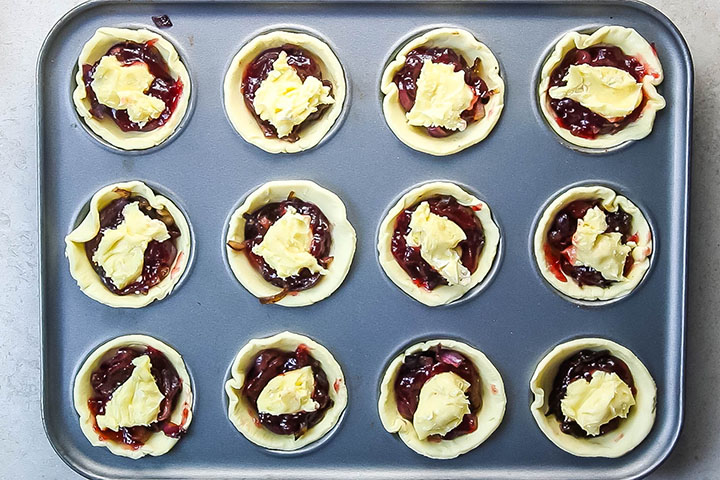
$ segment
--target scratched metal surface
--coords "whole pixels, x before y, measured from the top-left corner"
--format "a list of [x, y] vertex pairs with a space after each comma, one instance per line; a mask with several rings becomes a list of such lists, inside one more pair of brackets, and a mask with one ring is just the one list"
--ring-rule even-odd
[[[87, 5], [64, 19], [52, 33], [40, 59], [39, 124], [44, 425], [53, 446], [70, 466], [87, 476], [123, 478], [260, 476], [296, 477], [348, 475], [385, 478], [402, 476], [491, 477], [624, 478], [646, 474], [667, 455], [681, 424], [684, 335], [687, 177], [692, 66], [684, 43], [666, 18], [642, 6], [614, 2], [576, 3], [566, 2], [412, 3], [401, 17], [390, 3], [274, 3], [124, 2]], [[310, 178], [338, 193], [347, 205], [349, 218], [358, 232], [358, 249], [351, 272], [342, 288], [326, 301], [299, 310], [262, 306], [233, 279], [222, 255], [222, 233], [227, 215], [237, 200], [261, 182], [283, 178]], [[549, 46], [565, 30], [610, 23], [631, 25], [657, 44], [666, 75], [661, 91], [668, 101], [649, 138], [605, 156], [586, 156], [563, 147], [534, 110], [534, 74]], [[498, 56], [507, 86], [505, 111], [493, 134], [481, 144], [449, 158], [438, 159], [412, 151], [396, 140], [383, 121], [378, 92], [379, 75], [393, 46], [411, 30], [441, 21], [471, 29]], [[68, 274], [62, 240], [93, 191], [110, 182], [135, 178], [162, 185], [188, 213], [196, 235], [196, 255], [183, 286], [167, 299], [139, 311], [113, 310], [84, 297]], [[221, 86], [227, 63], [252, 32], [278, 22], [314, 28], [329, 39], [345, 68], [352, 90], [347, 117], [334, 136], [319, 148], [296, 156], [271, 156], [244, 142], [233, 130], [223, 112]], [[82, 46], [97, 27], [108, 25], [150, 25], [151, 14], [168, 13], [176, 25], [166, 33], [180, 50], [193, 78], [195, 107], [184, 130], [168, 145], [141, 155], [129, 155], [105, 149], [81, 127], [70, 101], [72, 67]], [[469, 185], [489, 202], [502, 228], [505, 251], [497, 276], [482, 294], [457, 306], [431, 310], [406, 297], [384, 277], [375, 259], [375, 229], [389, 202], [410, 185], [442, 177]], [[555, 448], [538, 430], [529, 413], [528, 379], [539, 358], [556, 343], [581, 335], [603, 335], [627, 345], [645, 362], [659, 385], [658, 417], [652, 433], [640, 447], [621, 459], [577, 459]], [[401, 347], [417, 339], [445, 335], [464, 338], [485, 352], [504, 375], [509, 407], [502, 426], [483, 446], [457, 459], [440, 463], [417, 455], [381, 428], [376, 409], [378, 380], [386, 364]], [[81, 434], [70, 397], [71, 381], [84, 357], [98, 344], [118, 334], [145, 332], [172, 343], [186, 359], [196, 390], [195, 417], [189, 433], [169, 455], [134, 462], [91, 446]], [[581, 308], [552, 293], [536, 273], [529, 246], [533, 218], [547, 198], [565, 185], [590, 178], [614, 184], [642, 207], [654, 225], [657, 245], [653, 267], [645, 284], [628, 299], [602, 308]], [[329, 347], [344, 368], [350, 392], [348, 412], [334, 436], [320, 447], [302, 455], [280, 456], [267, 453], [246, 441], [227, 420], [222, 388], [232, 356], [248, 340], [284, 329], [307, 334]]]

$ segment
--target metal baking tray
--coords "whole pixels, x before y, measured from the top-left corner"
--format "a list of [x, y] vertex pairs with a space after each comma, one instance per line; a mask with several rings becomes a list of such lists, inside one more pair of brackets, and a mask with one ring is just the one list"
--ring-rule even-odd
[[[69, 12], [50, 32], [38, 60], [38, 120], [43, 420], [47, 434], [58, 455], [77, 472], [94, 478], [223, 478], [227, 477], [302, 478], [636, 478], [659, 466], [675, 444], [682, 422], [685, 333], [688, 197], [693, 71], [689, 51], [677, 28], [659, 12], [642, 4], [624, 1], [444, 1], [440, 2], [330, 1], [213, 2], [141, 1], [91, 2]], [[262, 305], [233, 278], [223, 254], [223, 232], [228, 215], [239, 199], [266, 180], [308, 178], [340, 195], [359, 237], [352, 271], [336, 294], [313, 306], [294, 309]], [[666, 74], [660, 90], [669, 106], [658, 114], [653, 133], [646, 139], [603, 155], [585, 155], [563, 146], [538, 113], [535, 100], [536, 73], [557, 38], [568, 30], [592, 28], [606, 24], [631, 25], [656, 46]], [[493, 133], [482, 143], [451, 157], [437, 158], [410, 150], [393, 136], [382, 115], [378, 81], [387, 58], [410, 33], [437, 23], [467, 28], [489, 46], [499, 60], [507, 88], [505, 110]], [[139, 310], [113, 309], [86, 298], [69, 275], [63, 240], [92, 194], [105, 184], [135, 178], [163, 188], [187, 214], [195, 235], [195, 257], [181, 287], [168, 298]], [[313, 151], [287, 156], [270, 155], [243, 141], [225, 118], [221, 84], [230, 59], [255, 32], [281, 23], [315, 30], [327, 38], [345, 68], [351, 91], [344, 120], [333, 136]], [[577, 458], [561, 451], [542, 435], [531, 417], [528, 381], [539, 359], [556, 344], [577, 336], [605, 336], [630, 348], [642, 359], [658, 383], [658, 415], [650, 436], [630, 454], [618, 459]], [[161, 32], [173, 41], [192, 75], [194, 98], [187, 122], [171, 142], [142, 154], [128, 154], [104, 147], [84, 129], [71, 103], [73, 69], [82, 46], [99, 26], [154, 27], [150, 16], [168, 14], [175, 26]], [[376, 259], [376, 228], [391, 201], [414, 184], [442, 178], [467, 185], [489, 203], [502, 230], [504, 253], [496, 276], [478, 296], [454, 306], [430, 309], [407, 297], [384, 276]], [[501, 427], [478, 449], [451, 461], [438, 461], [417, 455], [381, 427], [376, 406], [380, 379], [386, 365], [404, 346], [420, 339], [449, 336], [462, 339], [484, 351], [504, 376], [509, 405]], [[170, 343], [184, 356], [195, 386], [195, 415], [188, 433], [168, 455], [134, 461], [91, 446], [81, 433], [71, 399], [71, 386], [78, 367], [91, 350], [109, 338], [128, 333], [147, 333]], [[653, 265], [644, 284], [625, 300], [601, 307], [581, 307], [554, 294], [537, 273], [529, 244], [535, 217], [546, 200], [565, 185], [592, 179], [614, 186], [640, 206], [654, 226], [656, 245]], [[249, 340], [287, 329], [311, 336], [331, 350], [345, 371], [350, 400], [344, 419], [329, 440], [300, 454], [278, 455], [256, 447], [240, 435], [227, 419], [223, 385], [234, 354]]]

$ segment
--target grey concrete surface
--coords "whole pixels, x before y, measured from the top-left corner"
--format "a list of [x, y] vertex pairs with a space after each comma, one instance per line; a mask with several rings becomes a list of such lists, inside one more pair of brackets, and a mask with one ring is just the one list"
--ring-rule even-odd
[[[38, 51], [47, 32], [63, 13], [80, 2], [76, 0], [0, 0], [0, 150], [0, 446], [0, 479], [55, 479], [78, 478], [55, 454], [45, 437], [40, 417], [40, 395], [37, 263], [35, 100], [34, 70]], [[720, 103], [720, 2], [716, 0], [650, 0], [651, 4], [662, 10], [679, 28], [689, 43], [694, 58], [696, 74], [692, 180], [692, 208], [688, 335], [686, 420], [681, 439], [670, 457], [650, 478], [655, 479], [720, 479], [720, 402], [717, 395], [720, 376], [720, 325], [717, 314], [720, 302], [717, 286], [720, 282]]]

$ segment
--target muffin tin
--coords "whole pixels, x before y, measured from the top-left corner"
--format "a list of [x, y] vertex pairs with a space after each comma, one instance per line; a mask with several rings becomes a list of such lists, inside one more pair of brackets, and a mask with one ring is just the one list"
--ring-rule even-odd
[[[92, 2], [74, 9], [54, 27], [42, 48], [38, 63], [38, 126], [43, 419], [48, 437], [61, 458], [80, 474], [98, 478], [350, 477], [355, 478], [632, 478], [647, 474], [667, 456], [679, 433], [682, 418], [689, 149], [692, 109], [692, 65], [688, 49], [676, 28], [660, 13], [640, 4], [608, 0], [592, 2], [486, 1], [478, 2], [218, 2]], [[234, 279], [224, 256], [224, 228], [230, 214], [243, 197], [263, 182], [306, 177], [340, 195], [358, 235], [358, 248], [350, 273], [341, 288], [322, 303], [296, 309], [262, 305]], [[586, 155], [564, 146], [536, 109], [537, 72], [558, 37], [570, 29], [591, 30], [605, 24], [630, 25], [656, 45], [666, 74], [661, 90], [668, 102], [649, 137], [601, 155]], [[442, 23], [467, 29], [496, 54], [507, 87], [504, 113], [491, 135], [481, 143], [451, 157], [435, 158], [403, 146], [386, 126], [381, 107], [380, 75], [392, 53], [411, 35]], [[82, 217], [84, 203], [103, 185], [134, 178], [158, 187], [176, 201], [193, 227], [195, 251], [182, 283], [168, 298], [139, 310], [113, 309], [86, 298], [69, 275], [63, 239]], [[222, 82], [231, 58], [250, 38], [277, 25], [320, 32], [337, 54], [345, 70], [351, 95], [334, 133], [315, 149], [292, 155], [270, 155], [249, 144], [234, 131], [223, 110]], [[636, 450], [618, 459], [576, 458], [558, 449], [543, 436], [530, 415], [529, 379], [538, 361], [558, 343], [583, 336], [603, 336], [627, 346], [644, 362], [658, 383], [658, 417], [650, 435]], [[399, 291], [382, 273], [375, 248], [377, 227], [395, 197], [416, 184], [439, 179], [465, 184], [491, 206], [503, 234], [503, 254], [496, 274], [481, 293], [464, 302], [431, 310]], [[128, 153], [105, 147], [85, 130], [72, 105], [73, 69], [83, 44], [100, 26], [155, 28], [150, 17], [167, 13], [175, 26], [161, 32], [172, 41], [188, 67], [194, 85], [190, 111], [171, 141], [147, 151]], [[111, 337], [134, 333], [150, 334], [174, 347], [186, 360], [196, 396], [193, 425], [168, 455], [133, 461], [91, 446], [80, 431], [71, 396], [73, 378], [88, 354]], [[482, 350], [500, 370], [506, 387], [508, 410], [500, 427], [482, 446], [454, 460], [440, 461], [418, 456], [382, 428], [377, 411], [379, 383], [386, 366], [404, 347], [426, 339], [450, 337]], [[622, 301], [595, 307], [580, 306], [552, 293], [537, 271], [530, 246], [535, 220], [546, 201], [565, 186], [588, 181], [607, 185], [634, 200], [652, 223], [656, 243], [653, 264], [642, 286]], [[248, 341], [285, 330], [306, 334], [326, 346], [344, 368], [349, 392], [348, 410], [329, 438], [296, 454], [280, 456], [249, 443], [229, 423], [223, 389], [235, 353]]]

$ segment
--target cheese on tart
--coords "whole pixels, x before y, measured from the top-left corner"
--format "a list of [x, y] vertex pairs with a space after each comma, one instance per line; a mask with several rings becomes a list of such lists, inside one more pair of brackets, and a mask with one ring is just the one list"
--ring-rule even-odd
[[[174, 203], [165, 197], [157, 194], [140, 180], [109, 185], [95, 193], [89, 203], [89, 211], [84, 219], [65, 239], [65, 254], [69, 261], [70, 273], [85, 294], [96, 301], [112, 307], [139, 308], [166, 297], [178, 282], [186, 269], [191, 252], [190, 228], [184, 216]], [[113, 201], [121, 196], [116, 189], [144, 197], [153, 208], [168, 210], [181, 234], [176, 240], [177, 253], [170, 272], [161, 282], [150, 288], [146, 295], [137, 294], [117, 295], [108, 290], [88, 259], [84, 245], [98, 234], [100, 227], [100, 211]], [[124, 208], [125, 220], [115, 228], [106, 230], [93, 258], [101, 266], [116, 287], [122, 288], [136, 280], [142, 271], [145, 250], [150, 240], [162, 241], [169, 238], [166, 227], [161, 221], [152, 219], [140, 212], [135, 201]]]
[[[78, 59], [78, 71], [76, 75], [76, 86], [73, 92], [73, 100], [77, 111], [92, 131], [113, 146], [126, 150], [140, 150], [150, 148], [160, 144], [173, 134], [187, 113], [191, 89], [191, 81], [187, 70], [173, 45], [163, 37], [158, 34], [145, 29], [130, 29], [103, 27], [97, 30], [93, 36], [84, 46]], [[182, 81], [183, 89], [172, 115], [166, 123], [152, 131], [124, 131], [110, 118], [97, 119], [90, 112], [91, 104], [87, 94], [83, 79], [83, 65], [92, 65], [99, 60], [92, 86], [100, 103], [115, 109], [126, 109], [132, 121], [142, 125], [159, 116], [166, 107], [161, 100], [143, 93], [150, 85], [154, 78], [145, 66], [140, 64], [123, 66], [116, 59], [105, 55], [112, 46], [126, 41], [130, 41], [141, 44], [151, 41], [166, 63], [172, 76]]]
[[[75, 378], [73, 389], [73, 402], [80, 419], [80, 425], [83, 433], [93, 446], [107, 447], [113, 454], [136, 459], [148, 455], [156, 456], [165, 454], [176, 445], [179, 439], [168, 436], [161, 431], [153, 433], [139, 448], [133, 449], [125, 445], [100, 438], [94, 427], [93, 415], [88, 406], [88, 400], [95, 395], [91, 383], [91, 376], [106, 359], [108, 353], [121, 347], [151, 347], [162, 353], [176, 370], [182, 382], [182, 388], [177, 397], [170, 421], [186, 430], [192, 421], [193, 397], [190, 378], [182, 358], [173, 348], [152, 337], [144, 335], [125, 335], [109, 341], [94, 350], [81, 366]], [[117, 431], [119, 427], [124, 427], [150, 424], [157, 418], [159, 405], [163, 397], [158, 388], [150, 371], [151, 364], [148, 355], [142, 355], [133, 360], [134, 369], [129, 379], [113, 392], [112, 398], [106, 405], [105, 414], [96, 416], [97, 423], [100, 428]]]
[[[657, 390], [654, 380], [642, 362], [628, 349], [612, 341], [599, 338], [584, 338], [567, 342], [557, 346], [539, 363], [530, 381], [530, 387], [534, 397], [531, 407], [531, 413], [542, 432], [561, 449], [576, 456], [614, 458], [626, 454], [642, 442], [651, 430], [655, 419]], [[581, 379], [571, 382], [561, 403], [563, 414], [568, 418], [575, 420], [590, 436], [582, 439], [562, 432], [560, 428], [561, 422], [552, 414], [548, 415], [548, 399], [560, 366], [565, 360], [582, 350], [608, 350], [610, 354], [620, 359], [628, 366], [634, 381], [636, 392], [634, 396], [629, 388], [616, 374], [598, 371], [593, 373], [591, 383]], [[617, 417], [623, 418], [617, 428], [602, 435], [598, 435], [600, 426]]]
[[[569, 189], [554, 199], [542, 214], [535, 231], [533, 245], [536, 261], [541, 274], [550, 285], [563, 294], [579, 300], [609, 300], [622, 297], [633, 291], [641, 282], [649, 268], [653, 245], [650, 227], [642, 212], [627, 198], [604, 186], [583, 186]], [[545, 249], [548, 233], [557, 214], [570, 203], [577, 200], [600, 200], [602, 208], [608, 212], [615, 212], [620, 208], [632, 217], [632, 239], [625, 244], [621, 244], [621, 233], [604, 233], [607, 228], [604, 211], [598, 207], [591, 208], [582, 219], [578, 220], [578, 226], [572, 240], [575, 258], [574, 265], [582, 265], [594, 268], [607, 280], [614, 281], [611, 285], [604, 287], [589, 285], [581, 286], [570, 277], [560, 273], [567, 281], [561, 281], [552, 271], [546, 260]], [[624, 265], [628, 256], [632, 256], [634, 263], [627, 277], [623, 275]]]
[[[503, 381], [497, 369], [482, 352], [464, 343], [446, 339], [418, 343], [408, 348], [391, 362], [386, 371], [381, 382], [378, 410], [385, 431], [398, 434], [403, 442], [414, 451], [427, 457], [438, 459], [450, 459], [471, 451], [482, 443], [495, 431], [502, 421], [507, 403]], [[465, 392], [469, 387], [469, 383], [457, 375], [449, 372], [433, 376], [421, 387], [419, 403], [412, 422], [402, 417], [397, 408], [394, 385], [399, 371], [406, 356], [434, 349], [438, 344], [447, 349], [457, 351], [471, 361], [477, 369], [481, 384], [482, 406], [475, 413], [477, 417], [477, 429], [470, 433], [458, 436], [451, 440], [430, 441], [426, 438], [430, 435], [439, 434], [443, 435], [459, 425], [465, 413], [471, 413]]]
[[417, 83], [416, 99], [412, 108], [406, 115], [407, 121], [411, 126], [426, 127], [438, 126], [451, 130], [464, 130], [467, 126], [467, 122], [460, 115], [471, 106], [474, 94], [471, 89], [465, 82], [465, 76], [463, 71], [454, 71], [454, 66], [450, 64], [436, 63], [425, 59]]
[[[250, 340], [238, 353], [233, 362], [231, 369], [231, 378], [225, 383], [225, 390], [229, 400], [228, 417], [238, 431], [250, 441], [266, 449], [289, 451], [296, 450], [319, 440], [332, 430], [338, 422], [347, 405], [348, 395], [344, 376], [340, 366], [332, 355], [326, 348], [307, 337], [286, 331], [267, 338]], [[243, 394], [246, 373], [257, 356], [262, 350], [277, 349], [290, 352], [295, 351], [300, 344], [307, 346], [311, 357], [318, 361], [327, 378], [330, 387], [328, 393], [333, 405], [326, 410], [321, 421], [308, 429], [305, 433], [296, 439], [293, 435], [278, 435], [265, 428], [257, 419], [254, 407]], [[310, 366], [275, 376], [263, 390], [257, 402], [258, 409], [271, 414], [294, 413], [298, 411], [313, 411], [313, 402], [310, 397], [314, 382]]]
[[160, 391], [151, 372], [151, 360], [146, 354], [135, 358], [131, 363], [134, 367], [131, 376], [113, 392], [112, 397], [105, 405], [105, 413], [96, 416], [97, 425], [101, 430], [109, 429], [117, 432], [120, 427], [148, 426], [157, 419], [161, 403], [164, 397]]
[[[241, 243], [245, 240], [245, 214], [253, 212], [267, 204], [286, 200], [291, 192], [299, 199], [316, 205], [327, 218], [331, 226], [331, 239], [330, 256], [334, 258], [327, 268], [322, 267], [308, 251], [311, 234], [308, 216], [300, 215], [292, 207], [269, 228], [262, 242], [254, 247], [253, 252], [259, 255], [283, 277], [291, 276], [305, 268], [323, 275], [319, 282], [308, 289], [291, 293], [275, 303], [289, 307], [310, 305], [329, 296], [341, 285], [350, 269], [356, 246], [356, 234], [346, 215], [345, 206], [338, 196], [311, 181], [295, 180], [268, 182], [249, 194], [239, 208], [231, 215], [225, 241]], [[283, 290], [266, 281], [248, 259], [245, 252], [234, 250], [228, 246], [226, 250], [229, 264], [234, 275], [247, 290], [258, 298], [275, 296]]]
[[262, 257], [277, 273], [282, 279], [299, 274], [301, 270], [306, 269], [313, 273], [327, 274], [327, 270], [318, 263], [318, 259], [313, 256], [310, 251], [313, 234], [310, 223], [310, 216], [300, 214], [291, 205], [278, 220], [270, 226], [261, 242], [253, 247], [252, 252]]
[[[294, 153], [309, 149], [320, 143], [336, 123], [342, 111], [347, 93], [345, 74], [337, 56], [326, 43], [315, 36], [303, 33], [276, 30], [258, 36], [242, 47], [232, 60], [224, 81], [224, 103], [229, 120], [237, 132], [248, 142], [270, 153]], [[245, 70], [261, 52], [271, 48], [281, 47], [287, 43], [307, 51], [319, 65], [324, 79], [332, 82], [332, 92], [315, 77], [309, 77], [303, 82], [292, 67], [287, 64], [286, 55], [283, 51], [273, 65], [273, 69], [257, 91], [254, 103], [256, 113], [264, 120], [268, 121], [277, 129], [278, 138], [267, 138], [246, 105], [241, 86]], [[297, 141], [290, 142], [282, 138], [290, 133], [295, 126], [300, 124], [322, 104], [330, 105], [320, 118], [303, 127]]]
[[[447, 182], [432, 182], [417, 187], [404, 194], [396, 204], [390, 208], [379, 227], [377, 246], [380, 264], [387, 276], [403, 291], [416, 300], [428, 306], [437, 306], [447, 304], [459, 299], [485, 279], [492, 267], [497, 253], [500, 241], [500, 232], [492, 217], [489, 206], [455, 184]], [[458, 244], [465, 239], [465, 235], [458, 225], [446, 218], [430, 212], [427, 202], [422, 202], [437, 195], [449, 195], [455, 198], [460, 205], [472, 207], [481, 222], [485, 239], [476, 270], [472, 274], [462, 265], [457, 249]], [[410, 224], [411, 230], [406, 239], [409, 246], [419, 246], [422, 258], [444, 277], [448, 284], [438, 286], [431, 290], [418, 286], [402, 267], [398, 264], [391, 251], [391, 244], [397, 216], [406, 209], [420, 203], [412, 215]]]
[[583, 379], [578, 379], [569, 384], [566, 391], [566, 395], [561, 401], [562, 412], [565, 417], [575, 422], [588, 434], [594, 436], [599, 435], [602, 426], [616, 418], [627, 418], [631, 408], [635, 403], [634, 396], [630, 387], [615, 373], [609, 373], [597, 370], [593, 374], [590, 382]]
[[[498, 121], [504, 105], [504, 83], [499, 74], [499, 65], [491, 51], [468, 31], [455, 28], [437, 28], [424, 33], [405, 44], [384, 70], [381, 81], [381, 88], [383, 95], [383, 112], [388, 126], [403, 143], [416, 150], [436, 156], [450, 155], [480, 142], [488, 135]], [[473, 93], [465, 83], [461, 72], [453, 72], [453, 66], [425, 61], [418, 77], [416, 103], [409, 112], [405, 112], [399, 101], [397, 85], [393, 81], [396, 73], [404, 67], [407, 53], [419, 47], [450, 48], [463, 57], [470, 67], [479, 58], [482, 70], [479, 74], [493, 94], [485, 108], [485, 117], [468, 125], [459, 115], [471, 105]], [[456, 131], [451, 135], [440, 138], [431, 137], [424, 127], [439, 126]]]
[[[663, 80], [663, 70], [654, 48], [634, 29], [618, 26], [603, 26], [590, 35], [573, 32], [566, 33], [556, 44], [551, 54], [542, 67], [538, 90], [540, 109], [551, 127], [562, 139], [577, 146], [593, 149], [608, 149], [632, 140], [642, 139], [651, 132], [657, 111], [664, 108], [666, 104], [664, 99], [655, 89]], [[602, 134], [592, 139], [579, 137], [559, 125], [549, 104], [549, 100], [567, 98], [574, 100], [595, 113], [611, 121], [630, 115], [640, 104], [644, 96], [648, 100], [639, 118], [613, 134]], [[585, 49], [599, 45], [617, 46], [627, 55], [636, 58], [644, 64], [646, 73], [641, 82], [637, 82], [629, 73], [614, 67], [604, 66], [572, 65], [564, 79], [568, 85], [549, 88], [551, 74], [563, 61], [572, 49]]]
[[288, 136], [295, 127], [303, 123], [310, 115], [318, 110], [318, 106], [331, 104], [335, 102], [334, 98], [330, 95], [330, 87], [322, 84], [321, 80], [310, 75], [303, 81], [293, 67], [288, 64], [286, 51], [281, 51], [271, 70], [256, 92], [253, 104], [257, 114], [262, 120], [269, 121], [276, 129], [279, 139]]

